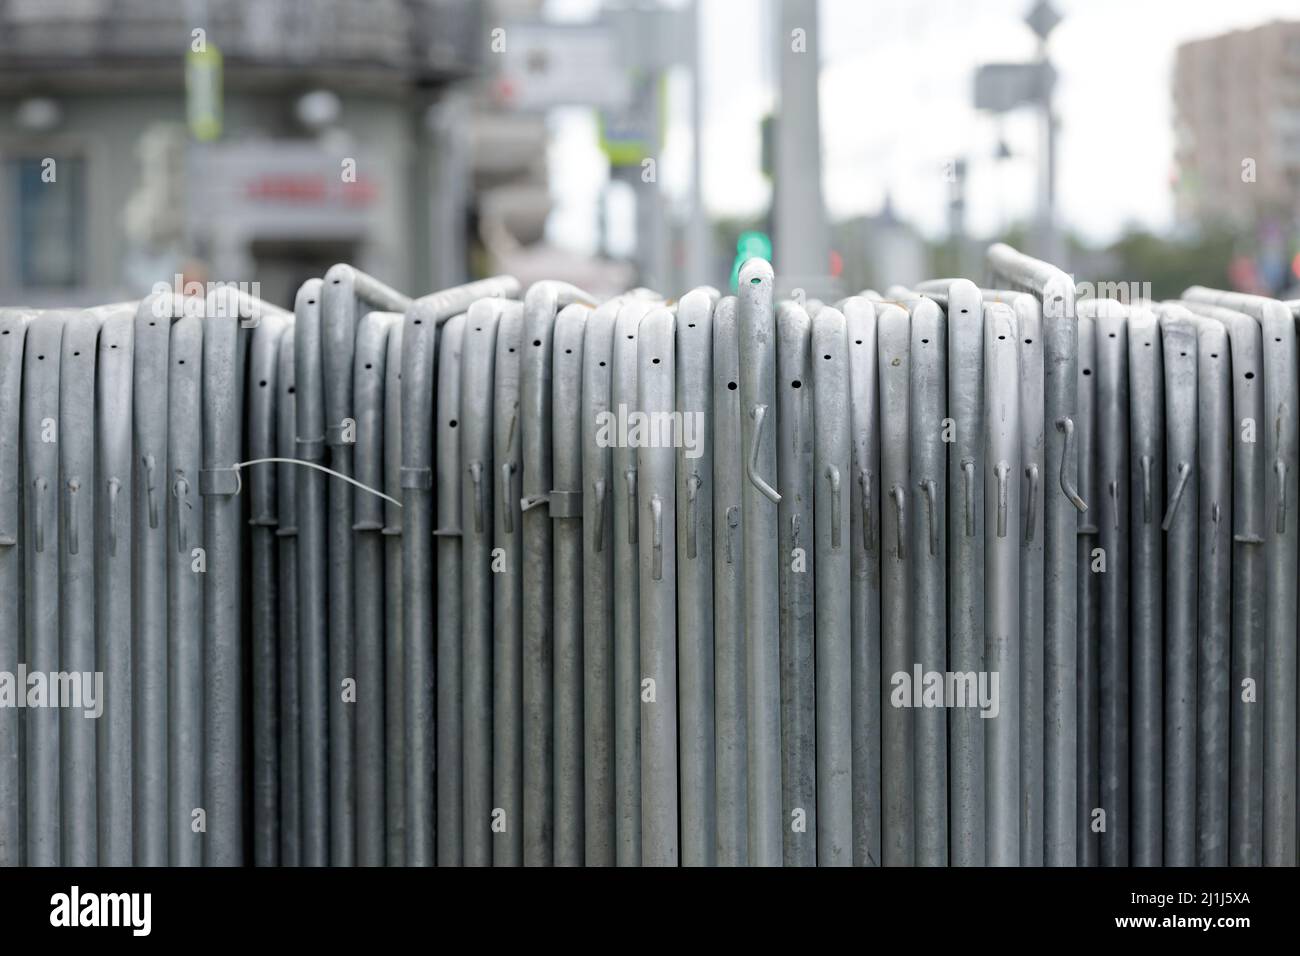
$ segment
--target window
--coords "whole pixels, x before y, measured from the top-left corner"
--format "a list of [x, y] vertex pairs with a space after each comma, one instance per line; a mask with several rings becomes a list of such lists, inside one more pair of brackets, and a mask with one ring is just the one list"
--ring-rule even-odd
[[19, 288], [67, 288], [79, 285], [84, 269], [85, 254], [84, 163], [80, 158], [58, 157], [23, 157], [7, 160], [6, 177], [14, 205], [10, 228], [14, 262], [14, 272]]

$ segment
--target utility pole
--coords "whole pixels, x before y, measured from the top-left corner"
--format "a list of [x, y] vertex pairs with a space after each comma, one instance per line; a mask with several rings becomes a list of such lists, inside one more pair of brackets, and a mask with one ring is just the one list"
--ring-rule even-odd
[[1040, 134], [1038, 200], [1035, 235], [1035, 251], [1038, 256], [1054, 264], [1061, 265], [1063, 252], [1055, 223], [1056, 120], [1054, 116], [1052, 98], [1054, 74], [1048, 55], [1048, 37], [1062, 18], [1047, 0], [1039, 0], [1026, 17], [1025, 21], [1038, 38]]
[[698, 0], [693, 0], [683, 14], [689, 21], [689, 35], [691, 66], [692, 164], [690, 196], [685, 248], [685, 277], [684, 288], [691, 288], [708, 283], [711, 277], [712, 247], [709, 223], [702, 199], [702, 146], [703, 124], [702, 69], [700, 9]]
[[777, 273], [806, 288], [810, 296], [826, 292], [820, 287], [830, 285], [830, 237], [821, 188], [820, 133], [818, 84], [819, 72], [817, 20], [817, 0], [775, 0], [779, 7], [776, 47], [780, 99], [776, 121], [773, 206], [774, 256]]

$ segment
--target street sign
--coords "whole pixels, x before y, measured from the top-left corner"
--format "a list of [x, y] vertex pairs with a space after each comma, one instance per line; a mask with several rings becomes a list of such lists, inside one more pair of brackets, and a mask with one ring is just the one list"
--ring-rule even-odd
[[1005, 112], [1040, 99], [1046, 89], [1050, 89], [1055, 79], [1055, 72], [1048, 63], [994, 63], [981, 65], [975, 74], [975, 108], [999, 112]]

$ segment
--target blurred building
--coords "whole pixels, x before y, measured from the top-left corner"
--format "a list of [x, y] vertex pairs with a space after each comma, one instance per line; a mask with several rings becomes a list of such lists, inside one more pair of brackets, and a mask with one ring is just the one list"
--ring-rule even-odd
[[1260, 27], [1187, 43], [1178, 48], [1174, 72], [1176, 205], [1180, 219], [1187, 223], [1225, 221], [1232, 226], [1249, 226], [1267, 216], [1294, 222], [1300, 211], [1300, 22], [1275, 22]]
[[[489, 52], [490, 4], [460, 0], [0, 0], [0, 304], [73, 304], [134, 297], [181, 271], [189, 278], [259, 282], [263, 297], [287, 305], [297, 284], [340, 260], [351, 262], [392, 284], [415, 293], [465, 279], [477, 217], [475, 183], [508, 184], [513, 170], [502, 162], [476, 173], [475, 141], [512, 142], [522, 157], [544, 155], [545, 131], [535, 122], [520, 128], [498, 121], [476, 138], [474, 120], [483, 114], [472, 84]], [[215, 60], [191, 55], [203, 45], [220, 53], [219, 100], [207, 94]], [[535, 7], [515, 0], [506, 7]]]

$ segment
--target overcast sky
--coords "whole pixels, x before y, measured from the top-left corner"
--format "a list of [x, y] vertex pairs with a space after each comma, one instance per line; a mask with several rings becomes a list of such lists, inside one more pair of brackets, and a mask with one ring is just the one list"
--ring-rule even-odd
[[[832, 219], [879, 211], [887, 190], [898, 214], [934, 237], [946, 230], [945, 162], [963, 155], [969, 162], [968, 229], [985, 235], [1031, 215], [1035, 194], [1037, 123], [1027, 109], [997, 118], [972, 109], [973, 72], [980, 63], [1023, 61], [1035, 55], [1036, 38], [1022, 21], [1033, 0], [821, 0], [819, 28], [824, 197]], [[1051, 37], [1050, 52], [1058, 73], [1057, 108], [1061, 123], [1058, 174], [1058, 210], [1063, 223], [1095, 242], [1112, 238], [1129, 222], [1164, 231], [1172, 225], [1172, 70], [1176, 47], [1182, 42], [1280, 19], [1300, 19], [1298, 0], [1053, 0], [1064, 19]], [[759, 120], [774, 105], [767, 0], [701, 0], [704, 59], [704, 199], [712, 216], [751, 216], [766, 208], [770, 186], [759, 171]], [[603, 161], [595, 149], [595, 126], [582, 110], [557, 116], [552, 175], [560, 205], [551, 232], [566, 245], [589, 246], [594, 240], [594, 200], [602, 180]], [[660, 165], [660, 180], [669, 196], [684, 196], [689, 174], [688, 88], [684, 76], [671, 86], [668, 140]], [[581, 19], [600, 7], [598, 0], [551, 0], [548, 12]], [[1014, 155], [998, 163], [992, 159], [1000, 135]]]

